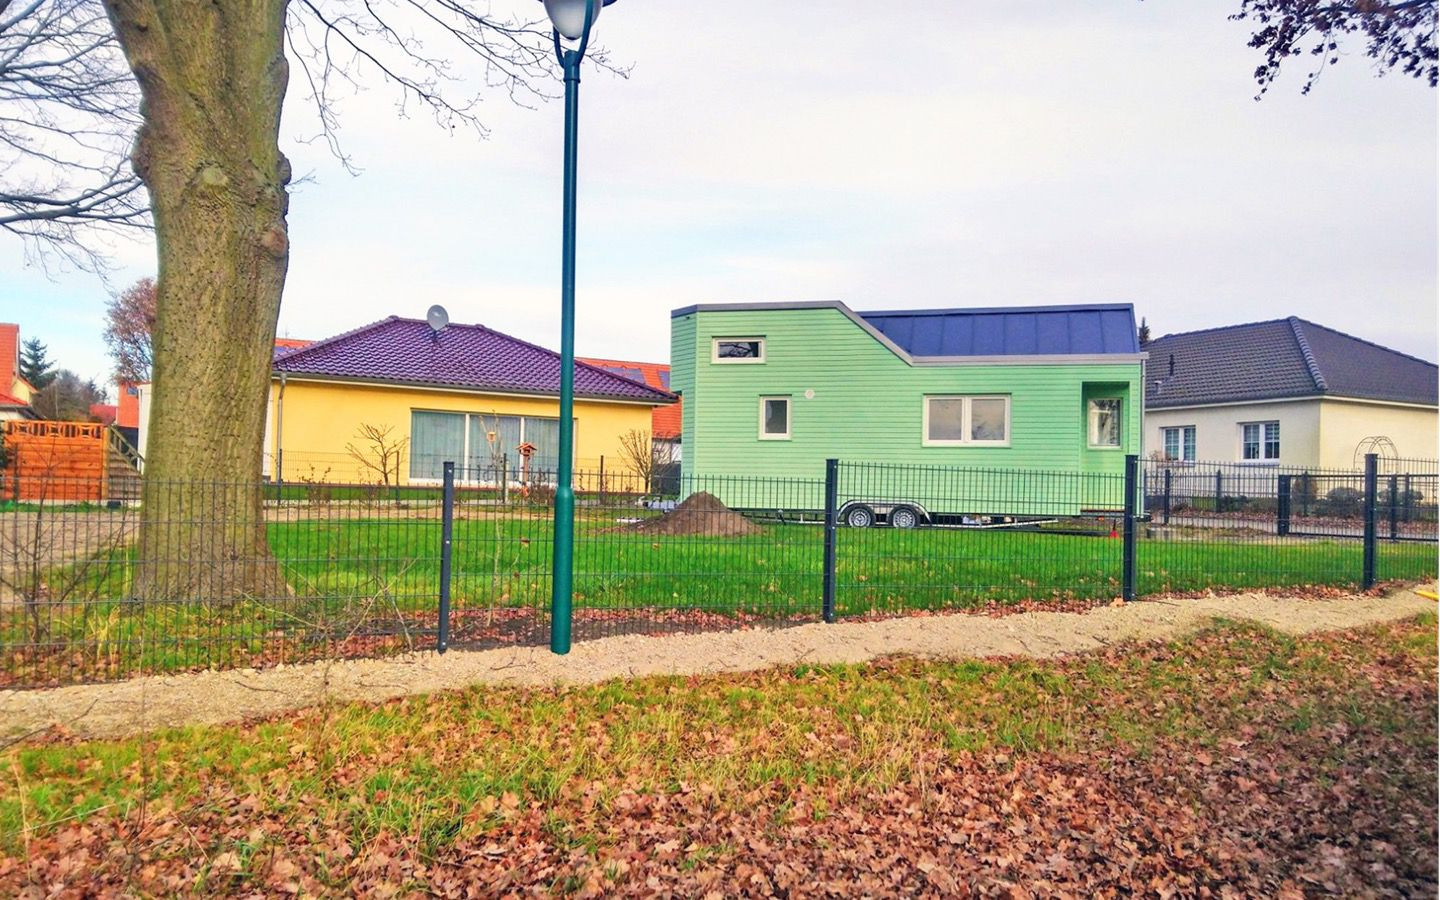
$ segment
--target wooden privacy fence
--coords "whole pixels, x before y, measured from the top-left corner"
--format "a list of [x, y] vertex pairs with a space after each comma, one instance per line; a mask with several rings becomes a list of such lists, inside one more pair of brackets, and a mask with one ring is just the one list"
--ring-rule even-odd
[[0, 498], [19, 501], [100, 501], [107, 492], [107, 426], [99, 423], [13, 420], [4, 422], [4, 483]]

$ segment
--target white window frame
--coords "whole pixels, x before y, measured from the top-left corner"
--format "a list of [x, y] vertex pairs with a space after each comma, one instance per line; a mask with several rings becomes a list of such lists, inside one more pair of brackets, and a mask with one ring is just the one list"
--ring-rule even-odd
[[[712, 364], [763, 364], [766, 360], [766, 339], [762, 336], [726, 336], [712, 338]], [[748, 342], [754, 342], [758, 344], [758, 356], [753, 358], [720, 357], [719, 344], [723, 342], [729, 343]]]
[[[1194, 463], [1198, 456], [1198, 433], [1195, 425], [1182, 425], [1178, 426], [1163, 426], [1161, 430], [1161, 447], [1167, 458], [1167, 462]], [[1167, 449], [1168, 435], [1172, 432], [1177, 433], [1177, 445], [1179, 452], [1178, 456], [1171, 457]], [[1185, 457], [1187, 431], [1191, 437], [1189, 448], [1197, 456]]]
[[[463, 476], [471, 470], [461, 462], [470, 458], [471, 443], [470, 438], [470, 418], [489, 418], [512, 417], [521, 419], [521, 441], [525, 442], [525, 420], [529, 418], [559, 420], [555, 417], [522, 413], [474, 412], [467, 410], [439, 409], [420, 407], [411, 407], [411, 431], [413, 435], [413, 416], [414, 412], [446, 414], [463, 416], [464, 421], [461, 459], [455, 461], [461, 474], [456, 480], [456, 484], [472, 487], [499, 487], [498, 481], [486, 481]], [[443, 478], [408, 477], [409, 444], [406, 448], [407, 472], [406, 484], [413, 486], [437, 486], [443, 484]], [[572, 449], [578, 446], [579, 419], [575, 416], [572, 420]], [[516, 478], [508, 478], [509, 485], [519, 487], [522, 483]], [[518, 474], [521, 467], [517, 464], [509, 471]]]
[[[1239, 423], [1238, 433], [1239, 437], [1238, 458], [1241, 463], [1251, 465], [1277, 465], [1280, 460], [1280, 454], [1282, 450], [1280, 420], [1259, 420]], [[1245, 453], [1246, 440], [1245, 435], [1246, 429], [1252, 427], [1258, 429], [1257, 446], [1257, 456], [1253, 458], [1246, 458]], [[1268, 442], [1266, 432], [1267, 426], [1274, 426], [1276, 433], [1276, 455], [1272, 457], [1265, 454]]]
[[[763, 395], [758, 398], [758, 440], [786, 441], [791, 440], [793, 407], [791, 395]], [[785, 421], [786, 429], [783, 434], [774, 434], [766, 432], [765, 409], [766, 403], [773, 401], [785, 401]]]
[[[1086, 415], [1087, 448], [1096, 451], [1119, 451], [1124, 449], [1125, 438], [1124, 407], [1124, 398], [1120, 396], [1108, 395], [1087, 398]], [[1095, 415], [1096, 403], [1102, 401], [1113, 401], [1117, 404], [1118, 434], [1117, 444], [1107, 444], [1096, 443], [1096, 419]]]
[[[1010, 447], [1012, 407], [1011, 394], [967, 394], [965, 395], [923, 395], [922, 400], [922, 446], [933, 447]], [[976, 440], [970, 437], [972, 433], [972, 404], [973, 400], [1003, 400], [1005, 404], [1005, 438], [999, 441], [987, 440]], [[963, 437], [959, 440], [941, 439], [931, 439], [929, 435], [929, 408], [931, 400], [963, 400], [961, 428]]]

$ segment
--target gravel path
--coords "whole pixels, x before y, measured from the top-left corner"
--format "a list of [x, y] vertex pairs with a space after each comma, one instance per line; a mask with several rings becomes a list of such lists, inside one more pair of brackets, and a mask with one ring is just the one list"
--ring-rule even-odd
[[263, 670], [235, 670], [140, 678], [114, 684], [74, 686], [40, 691], [0, 691], [0, 737], [29, 734], [58, 724], [83, 737], [113, 737], [171, 725], [219, 723], [261, 717], [331, 701], [373, 701], [482, 684], [540, 686], [593, 683], [620, 677], [738, 672], [796, 663], [854, 663], [897, 654], [936, 658], [1012, 656], [1050, 657], [1096, 649], [1119, 641], [1175, 638], [1194, 631], [1218, 617], [1252, 620], [1292, 634], [1344, 629], [1405, 618], [1436, 608], [1436, 603], [1407, 589], [1382, 596], [1350, 596], [1312, 600], [1251, 594], [1167, 601], [1153, 600], [1077, 613], [1039, 612], [996, 617], [958, 615], [662, 637], [622, 636], [577, 644], [566, 658], [554, 656], [546, 648], [530, 647], [438, 654], [427, 652], [391, 658], [304, 664]]

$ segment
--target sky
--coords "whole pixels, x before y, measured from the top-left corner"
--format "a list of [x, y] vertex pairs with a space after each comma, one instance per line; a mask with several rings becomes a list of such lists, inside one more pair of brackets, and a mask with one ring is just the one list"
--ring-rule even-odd
[[[626, 0], [606, 9], [595, 35], [630, 76], [587, 70], [581, 88], [577, 348], [580, 355], [667, 361], [670, 309], [701, 302], [836, 299], [858, 310], [1131, 301], [1157, 335], [1295, 314], [1434, 361], [1437, 347], [1437, 92], [1398, 74], [1379, 78], [1357, 44], [1302, 97], [1309, 58], [1295, 60], [1259, 103], [1247, 25], [1226, 20], [1238, 3], [1117, 0], [1085, 2], [779, 4], [748, 0], [720, 4]], [[499, 91], [486, 94], [486, 140], [399, 112], [394, 92], [373, 77], [341, 106], [341, 142], [361, 174], [349, 174], [320, 143], [301, 86], [293, 80], [281, 137], [298, 177], [289, 219], [292, 252], [279, 335], [318, 339], [391, 315], [420, 318], [438, 302], [455, 322], [478, 323], [551, 347], [558, 346], [562, 123], [559, 100], [518, 107]], [[16, 240], [0, 235], [0, 319], [45, 342], [59, 364], [103, 381], [110, 368], [100, 336], [108, 293], [154, 271], [154, 248], [142, 242], [116, 245], [110, 279], [34, 264]], [[533, 0], [490, 0], [494, 10], [532, 12]]]

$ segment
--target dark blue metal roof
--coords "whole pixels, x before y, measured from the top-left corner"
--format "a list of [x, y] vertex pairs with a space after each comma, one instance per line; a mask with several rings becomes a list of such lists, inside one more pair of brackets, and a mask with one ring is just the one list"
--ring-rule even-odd
[[1095, 305], [956, 309], [860, 312], [856, 314], [913, 357], [956, 357], [975, 356], [1135, 354], [1140, 352], [1132, 304], [1099, 304]]

